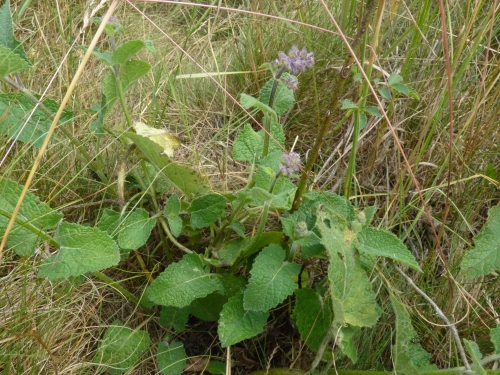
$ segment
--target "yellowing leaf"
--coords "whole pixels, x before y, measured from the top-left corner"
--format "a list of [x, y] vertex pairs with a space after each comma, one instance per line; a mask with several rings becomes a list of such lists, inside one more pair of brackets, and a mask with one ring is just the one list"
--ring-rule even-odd
[[137, 134], [148, 138], [159, 145], [163, 148], [163, 153], [169, 157], [173, 159], [174, 151], [179, 147], [180, 143], [179, 140], [174, 136], [165, 130], [153, 128], [141, 122], [136, 122], [132, 125]]

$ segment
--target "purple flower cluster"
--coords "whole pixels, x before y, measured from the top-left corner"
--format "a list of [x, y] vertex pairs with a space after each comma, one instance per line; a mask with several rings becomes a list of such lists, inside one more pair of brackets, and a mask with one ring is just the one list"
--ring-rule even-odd
[[307, 68], [311, 68], [314, 64], [314, 56], [313, 52], [307, 52], [305, 47], [301, 50], [295, 45], [293, 45], [286, 55], [283, 51], [278, 51], [278, 59], [274, 60], [272, 64], [279, 66], [285, 66], [287, 70], [291, 73], [295, 75], [300, 72], [304, 72]]
[[280, 168], [281, 173], [287, 176], [291, 177], [294, 173], [299, 171], [301, 163], [300, 156], [299, 154], [294, 152], [290, 152], [289, 154], [285, 153], [282, 156], [282, 164]]

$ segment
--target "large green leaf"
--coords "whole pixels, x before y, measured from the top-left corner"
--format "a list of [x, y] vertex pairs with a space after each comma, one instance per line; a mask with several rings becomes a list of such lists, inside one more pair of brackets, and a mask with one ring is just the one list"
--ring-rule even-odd
[[[2, 118], [0, 122], [0, 132], [11, 138], [25, 143], [29, 143], [40, 148], [52, 122], [52, 118], [38, 107], [33, 111], [35, 104], [21, 93], [11, 93], [9, 94], [0, 94], [0, 114]], [[51, 100], [47, 99], [42, 102], [51, 112], [57, 111], [59, 105]], [[61, 124], [71, 120], [73, 116], [72, 112], [64, 111], [60, 120]]]
[[162, 306], [160, 314], [159, 321], [160, 325], [167, 327], [173, 327], [176, 332], [180, 332], [184, 331], [187, 322], [189, 317], [189, 307], [180, 308], [169, 306]]
[[210, 193], [211, 189], [208, 185], [205, 178], [193, 169], [188, 166], [172, 162], [169, 158], [162, 154], [163, 150], [159, 145], [147, 138], [134, 133], [125, 133], [125, 136], [132, 140], [141, 151], [162, 176], [170, 182], [183, 193], [190, 198], [197, 196], [205, 195]]
[[[8, 49], [17, 55], [29, 65], [32, 65], [27, 58], [22, 43], [15, 38], [13, 28], [13, 24], [10, 9], [10, 1], [6, 0], [0, 8], [0, 46], [4, 48]], [[0, 58], [0, 70], [3, 64], [1, 57]]]
[[[18, 255], [25, 256], [31, 255], [35, 250], [37, 245], [41, 239], [41, 235], [40, 231], [54, 228], [63, 215], [53, 210], [45, 203], [40, 201], [38, 197], [28, 191], [17, 216], [17, 220], [9, 236], [7, 244], [9, 248], [13, 248]], [[23, 188], [15, 182], [6, 178], [0, 178], [0, 211], [0, 233], [4, 233]], [[18, 224], [21, 220], [24, 226]]]
[[365, 272], [361, 267], [355, 253], [353, 243], [356, 237], [354, 231], [350, 229], [345, 219], [326, 207], [318, 209], [317, 218], [317, 225], [322, 237], [321, 243], [327, 248], [330, 262], [328, 273], [335, 319], [338, 325], [351, 324], [357, 326], [373, 326], [378, 320], [379, 310], [371, 284]]
[[484, 226], [479, 234], [474, 237], [475, 247], [467, 251], [462, 258], [461, 269], [467, 277], [471, 278], [486, 275], [492, 271], [500, 269], [500, 205], [489, 210], [489, 217], [487, 222]]
[[487, 375], [487, 373], [481, 363], [482, 355], [479, 349], [479, 346], [474, 341], [470, 341], [466, 339], [464, 339], [465, 348], [466, 348], [468, 352], [472, 359], [472, 369], [476, 375]]
[[280, 303], [288, 296], [292, 294], [297, 287], [296, 278], [300, 272], [301, 266], [295, 263], [290, 263], [285, 261], [286, 255], [285, 251], [278, 245], [270, 245], [262, 250], [256, 258], [251, 269], [249, 283], [244, 293], [244, 307], [246, 310], [267, 311], [275, 307]]
[[137, 330], [133, 330], [125, 326], [121, 325], [120, 321], [116, 320], [112, 324], [106, 331], [103, 338], [99, 342], [98, 346], [93, 362], [105, 367], [107, 372], [113, 375], [120, 375], [131, 369], [138, 361], [143, 353], [148, 350], [150, 343], [149, 334], [145, 331]]
[[328, 333], [332, 324], [333, 317], [330, 303], [325, 303], [322, 297], [318, 295], [315, 291], [309, 288], [303, 288], [295, 291], [296, 299], [294, 313], [295, 322], [302, 338], [312, 350], [317, 351], [320, 347], [323, 340]]
[[263, 139], [262, 135], [254, 131], [250, 125], [246, 124], [242, 130], [238, 134], [233, 144], [233, 159], [240, 161], [247, 161], [252, 162], [256, 160], [262, 154], [263, 148]]
[[72, 223], [63, 222], [58, 226], [53, 239], [60, 244], [60, 248], [57, 253], [44, 260], [40, 266], [38, 277], [45, 277], [51, 280], [63, 279], [68, 277], [82, 275], [88, 272], [98, 271], [118, 264], [120, 260], [120, 255], [118, 247], [115, 242], [107, 233], [96, 228], [89, 227]]
[[116, 48], [112, 53], [111, 60], [112, 64], [125, 65], [136, 53], [142, 49], [145, 45], [144, 41], [140, 40], [132, 40], [124, 43]]
[[[116, 239], [119, 247], [125, 250], [134, 250], [144, 245], [150, 236], [152, 229], [155, 225], [156, 221], [150, 218], [148, 212], [141, 208], [129, 212], [125, 212], [123, 216], [118, 213], [107, 209], [98, 227], [105, 230]], [[111, 218], [114, 217], [115, 221], [113, 223]], [[113, 212], [112, 215], [109, 211]]]
[[158, 368], [162, 375], [180, 375], [183, 371], [186, 364], [186, 354], [182, 342], [173, 342], [169, 343], [165, 341], [161, 341], [158, 346], [158, 352], [157, 357], [158, 361]]
[[154, 303], [165, 306], [172, 306], [181, 308], [190, 305], [195, 299], [204, 297], [215, 291], [223, 292], [223, 287], [217, 276], [213, 274], [206, 268], [199, 255], [192, 253], [184, 256], [179, 262], [171, 264], [165, 271], [160, 274], [146, 290], [147, 297]]
[[224, 197], [218, 194], [209, 194], [197, 198], [192, 201], [191, 204], [187, 210], [187, 212], [191, 214], [190, 221], [192, 228], [197, 229], [207, 227], [219, 219], [223, 215], [226, 205], [226, 201]]
[[370, 227], [365, 227], [358, 235], [358, 240], [355, 244], [355, 246], [359, 251], [371, 256], [381, 256], [392, 259], [397, 262], [399, 262], [421, 272], [422, 271], [415, 258], [399, 238], [398, 238], [392, 233], [382, 230]]
[[224, 306], [219, 319], [218, 332], [222, 347], [226, 347], [237, 343], [245, 339], [253, 337], [262, 332], [269, 316], [269, 312], [259, 311], [245, 310], [243, 306], [243, 294], [239, 293], [229, 299], [227, 303]]

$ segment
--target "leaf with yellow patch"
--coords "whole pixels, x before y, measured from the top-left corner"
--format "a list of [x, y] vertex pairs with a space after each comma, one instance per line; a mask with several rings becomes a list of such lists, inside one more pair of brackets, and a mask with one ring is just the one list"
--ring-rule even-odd
[[169, 133], [165, 130], [153, 128], [141, 122], [136, 122], [132, 125], [137, 134], [148, 138], [163, 148], [163, 153], [169, 157], [173, 159], [174, 152], [180, 145], [179, 139], [173, 135]]

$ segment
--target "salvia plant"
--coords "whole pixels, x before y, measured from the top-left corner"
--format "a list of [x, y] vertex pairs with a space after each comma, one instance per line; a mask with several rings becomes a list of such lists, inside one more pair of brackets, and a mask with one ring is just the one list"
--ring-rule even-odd
[[[332, 361], [331, 348], [336, 347], [354, 363], [358, 356], [355, 343], [363, 328], [374, 326], [382, 314], [370, 279], [383, 268], [406, 274], [422, 272], [420, 264], [397, 236], [372, 224], [377, 211], [376, 207], [357, 208], [346, 198], [329, 192], [303, 191], [298, 207], [293, 207], [299, 176], [305, 172], [301, 155], [286, 149], [286, 138], [279, 118], [293, 107], [300, 74], [314, 65], [314, 53], [294, 46], [287, 53], [279, 51], [277, 59], [264, 65], [270, 77], [257, 96], [241, 93], [240, 104], [245, 110], [258, 110], [262, 115], [263, 129], [255, 130], [249, 123], [242, 127], [233, 144], [233, 159], [247, 164], [249, 176], [246, 186], [240, 190], [225, 192], [213, 191], [205, 177], [190, 166], [174, 161], [170, 156], [175, 143], [169, 135], [132, 121], [125, 98], [136, 82], [151, 70], [148, 62], [134, 58], [142, 49], [155, 50], [151, 42], [134, 39], [117, 45], [115, 36], [123, 30], [116, 19], [105, 30], [112, 42], [110, 51], [94, 51], [94, 55], [108, 68], [102, 81], [100, 103], [92, 108], [95, 118], [92, 127], [98, 148], [100, 137], [107, 133], [123, 142], [123, 167], [128, 158], [138, 162], [132, 171], [122, 170], [117, 197], [124, 201], [120, 210], [104, 209], [96, 226], [71, 223], [33, 194], [27, 193], [7, 245], [21, 257], [31, 256], [41, 241], [50, 244], [53, 253], [39, 264], [38, 276], [53, 281], [76, 278], [90, 273], [120, 289], [126, 297], [157, 318], [160, 324], [176, 332], [184, 331], [190, 315], [218, 323], [218, 338], [223, 349], [263, 333], [273, 309], [287, 301], [294, 307], [290, 319], [308, 348], [317, 354], [310, 371], [329, 370]], [[38, 101], [37, 96], [23, 90], [9, 77], [17, 72], [31, 67], [20, 43], [13, 37], [8, 0], [0, 9], [4, 32], [0, 41], [0, 78], [19, 90], [16, 94], [0, 94], [0, 107], [11, 109], [0, 124], [0, 132], [12, 139], [38, 147], [59, 104], [50, 100]], [[170, 263], [171, 254], [165, 255], [165, 266], [138, 298], [100, 272], [116, 265], [146, 243], [157, 223], [171, 243], [183, 252], [182, 258]], [[116, 320], [105, 330], [93, 360], [110, 374], [121, 374], [131, 369], [150, 348], [150, 336], [143, 327], [128, 327]], [[397, 290], [385, 284], [396, 318], [392, 353], [395, 372], [413, 374], [433, 373], [438, 369], [429, 363], [430, 356], [418, 342], [407, 308], [399, 301]], [[462, 261], [461, 272], [467, 277], [479, 277], [500, 268], [500, 255], [497, 243], [500, 229], [500, 210], [492, 209], [489, 220]], [[450, 370], [452, 374], [485, 373], [484, 365], [500, 355], [500, 326], [490, 330], [495, 353], [483, 359], [476, 343], [458, 338], [456, 347], [467, 352], [472, 363], [464, 356], [464, 366]], [[167, 335], [154, 349], [161, 374], [181, 374], [186, 362], [186, 354], [182, 343]], [[2, 177], [0, 181], [0, 230], [4, 231], [23, 187], [14, 181]], [[105, 119], [115, 105], [121, 106], [128, 129], [114, 129]], [[384, 96], [413, 92], [396, 77], [391, 77], [391, 84], [383, 89]], [[312, 275], [304, 265], [316, 259], [328, 265], [326, 275]], [[345, 101], [342, 108], [367, 115], [381, 115], [376, 110]], [[208, 239], [201, 249], [191, 249], [184, 240], [200, 234]], [[126, 181], [135, 180], [141, 191], [129, 198], [125, 193]], [[107, 178], [94, 159], [81, 155], [101, 179]], [[164, 205], [157, 204], [156, 197], [167, 191], [168, 198]], [[59, 126], [72, 120], [73, 113], [65, 112]], [[206, 371], [224, 372], [215, 364]], [[152, 208], [145, 197], [150, 196], [154, 203]], [[280, 219], [270, 224], [271, 215]]]

